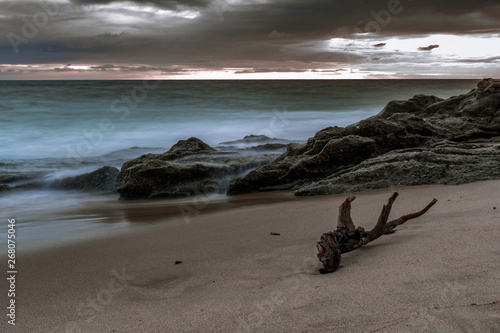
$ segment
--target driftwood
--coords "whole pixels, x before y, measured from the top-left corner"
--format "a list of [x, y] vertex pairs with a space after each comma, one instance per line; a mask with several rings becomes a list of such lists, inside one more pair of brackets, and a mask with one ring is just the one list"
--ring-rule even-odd
[[377, 223], [373, 229], [368, 231], [361, 227], [355, 227], [350, 215], [351, 207], [351, 203], [356, 197], [351, 195], [345, 200], [339, 208], [339, 216], [336, 230], [331, 232], [325, 233], [321, 236], [321, 240], [317, 243], [318, 255], [319, 260], [323, 263], [324, 268], [320, 269], [321, 274], [334, 272], [339, 266], [341, 259], [341, 254], [355, 250], [363, 246], [385, 234], [394, 233], [396, 227], [411, 219], [419, 217], [428, 211], [438, 200], [434, 198], [425, 208], [418, 212], [402, 216], [398, 219], [387, 222], [392, 206], [398, 194], [396, 191], [389, 199], [387, 205], [384, 205], [381, 212]]

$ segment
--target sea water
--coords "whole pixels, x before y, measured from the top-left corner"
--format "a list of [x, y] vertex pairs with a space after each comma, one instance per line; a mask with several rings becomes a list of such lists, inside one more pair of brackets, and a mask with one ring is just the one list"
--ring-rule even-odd
[[[0, 81], [0, 184], [16, 185], [39, 180], [47, 181], [93, 171], [105, 165], [120, 168], [125, 161], [147, 153], [163, 153], [179, 140], [194, 136], [215, 147], [222, 142], [240, 139], [247, 135], [261, 135], [303, 143], [318, 131], [329, 126], [346, 126], [378, 113], [390, 100], [410, 98], [418, 93], [446, 98], [468, 92], [475, 87], [476, 80], [305, 80], [251, 81], [242, 80], [228, 81], [187, 81]], [[96, 225], [111, 225], [99, 223], [103, 219], [109, 222], [106, 216], [87, 216], [84, 209], [91, 203], [106, 200], [118, 200], [116, 196], [103, 197], [99, 195], [70, 192], [38, 190], [0, 194], [0, 204], [3, 219], [16, 218], [18, 228], [22, 229], [26, 243], [34, 243], [38, 240], [49, 241], [87, 230]], [[6, 222], [0, 225], [0, 232], [4, 232], [8, 226]], [[77, 217], [71, 211], [80, 211]]]

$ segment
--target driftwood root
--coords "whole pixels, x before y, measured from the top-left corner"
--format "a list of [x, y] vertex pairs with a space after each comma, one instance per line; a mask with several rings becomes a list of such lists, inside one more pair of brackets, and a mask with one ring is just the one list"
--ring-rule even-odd
[[321, 240], [317, 243], [318, 257], [324, 266], [320, 271], [322, 274], [334, 272], [340, 264], [342, 253], [346, 253], [357, 249], [380, 237], [385, 234], [394, 233], [396, 227], [411, 219], [417, 218], [427, 212], [438, 200], [434, 198], [424, 209], [415, 213], [402, 216], [400, 218], [387, 222], [392, 206], [399, 193], [394, 192], [383, 207], [377, 222], [374, 228], [368, 231], [361, 227], [356, 228], [350, 214], [351, 210], [351, 202], [355, 200], [356, 196], [348, 196], [339, 208], [339, 216], [336, 230], [331, 232], [325, 233], [321, 236]]

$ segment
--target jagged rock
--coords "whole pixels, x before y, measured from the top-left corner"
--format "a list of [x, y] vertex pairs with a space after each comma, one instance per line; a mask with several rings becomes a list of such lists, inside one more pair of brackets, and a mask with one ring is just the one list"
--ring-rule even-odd
[[442, 140], [452, 140], [458, 142], [466, 142], [493, 141], [500, 136], [500, 81], [488, 79], [479, 82], [477, 88], [465, 94], [444, 100], [434, 96], [417, 95], [407, 101], [392, 101], [377, 115], [344, 128], [336, 127], [328, 127], [316, 133], [305, 145], [289, 147], [285, 153], [269, 164], [255, 169], [247, 175], [236, 179], [228, 186], [227, 194], [233, 195], [260, 191], [298, 189], [323, 179], [361, 162], [366, 159], [382, 155], [394, 150], [421, 147], [429, 147]]
[[51, 188], [58, 189], [71, 190], [94, 191], [112, 192], [116, 190], [116, 183], [119, 171], [116, 167], [105, 166], [93, 172], [80, 175], [74, 177], [70, 177], [54, 181], [50, 186]]
[[373, 155], [377, 148], [376, 141], [370, 138], [353, 135], [349, 135], [344, 137], [336, 139], [332, 139], [325, 144], [319, 153], [308, 158], [302, 159], [292, 166], [282, 178], [287, 179], [295, 179], [299, 177], [304, 178], [312, 178], [325, 175], [330, 174], [333, 168], [345, 166], [352, 164], [356, 164]]
[[320, 131], [304, 145], [289, 145], [286, 152], [268, 165], [257, 168], [244, 177], [237, 178], [230, 184], [227, 191], [228, 195], [235, 195], [248, 193], [256, 191], [283, 190], [290, 189], [318, 178], [327, 176], [338, 170], [358, 163], [369, 157], [376, 156], [391, 150], [419, 146], [430, 140], [438, 140], [443, 136], [438, 128], [429, 125], [420, 117], [408, 114], [394, 114], [400, 120], [370, 118], [345, 128], [335, 127], [330, 127]]
[[493, 78], [489, 78], [483, 80], [478, 83], [475, 93], [476, 98], [479, 99], [483, 98], [492, 94], [496, 94], [500, 93], [500, 81], [492, 79]]
[[392, 114], [397, 113], [417, 113], [426, 107], [443, 100], [441, 98], [434, 96], [419, 95], [415, 95], [414, 97], [408, 100], [404, 101], [393, 101], [389, 102], [386, 107], [376, 116], [384, 119], [389, 118]]
[[500, 150], [491, 148], [487, 149], [482, 145], [460, 144], [455, 144], [447, 142], [434, 147], [424, 148], [415, 148], [392, 151], [388, 153], [365, 161], [346, 171], [335, 174], [323, 180], [311, 183], [295, 191], [296, 195], [318, 195], [356, 192], [361, 190], [383, 188], [398, 185], [409, 185], [442, 184], [454, 185], [483, 180], [500, 179]]

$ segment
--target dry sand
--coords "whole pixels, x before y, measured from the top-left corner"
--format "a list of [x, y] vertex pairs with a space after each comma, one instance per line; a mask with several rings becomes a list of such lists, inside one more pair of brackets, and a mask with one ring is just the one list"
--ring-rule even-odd
[[[334, 274], [320, 275], [318, 270], [321, 266], [315, 255], [315, 245], [322, 233], [333, 229], [336, 223], [338, 207], [347, 195], [306, 198], [289, 198], [285, 201], [207, 212], [191, 218], [188, 224], [183, 219], [136, 228], [131, 232], [104, 239], [96, 239], [52, 249], [18, 255], [17, 326], [9, 327], [4, 316], [2, 332], [325, 332], [500, 332], [500, 180], [455, 186], [425, 186], [395, 188], [400, 194], [393, 207], [392, 218], [422, 209], [435, 196], [439, 201], [428, 213], [399, 227], [395, 234], [385, 236], [356, 251], [343, 255], [341, 266]], [[394, 189], [359, 192], [353, 204], [353, 219], [356, 224], [369, 228], [374, 225], [381, 209]], [[151, 204], [136, 215], [158, 215], [158, 208]], [[4, 312], [6, 284], [1, 283]], [[241, 197], [237, 200], [255, 200], [255, 197]]]

